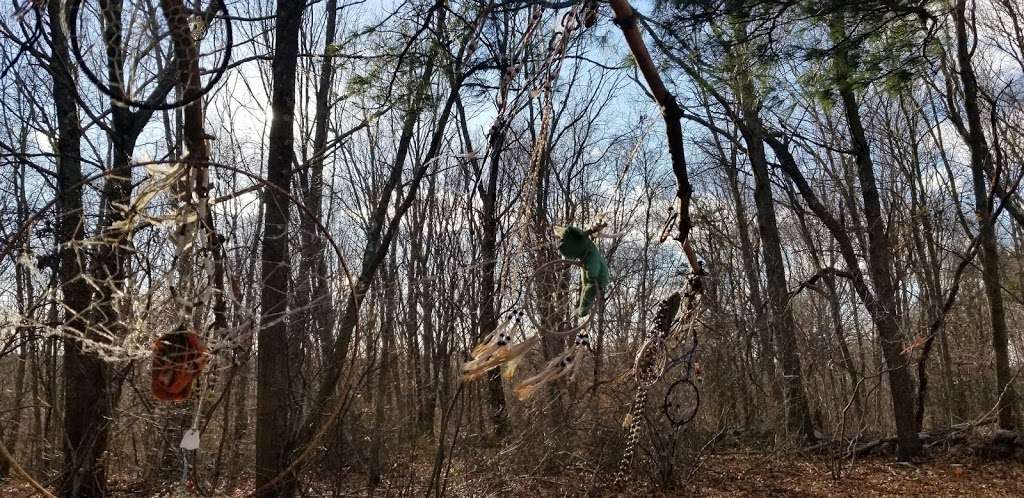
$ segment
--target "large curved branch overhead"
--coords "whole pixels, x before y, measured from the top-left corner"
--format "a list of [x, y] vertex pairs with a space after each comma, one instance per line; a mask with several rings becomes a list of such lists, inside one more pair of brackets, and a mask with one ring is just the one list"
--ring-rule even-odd
[[611, 0], [610, 4], [614, 13], [614, 22], [622, 31], [630, 51], [654, 98], [660, 107], [665, 123], [668, 146], [674, 175], [677, 183], [678, 232], [676, 238], [682, 246], [691, 268], [696, 271], [700, 268], [698, 260], [688, 241], [688, 237], [692, 226], [689, 208], [693, 190], [688, 178], [688, 173], [684, 151], [681, 121], [682, 111], [672, 93], [668, 91], [652, 59], [637, 25], [637, 15], [628, 0]]

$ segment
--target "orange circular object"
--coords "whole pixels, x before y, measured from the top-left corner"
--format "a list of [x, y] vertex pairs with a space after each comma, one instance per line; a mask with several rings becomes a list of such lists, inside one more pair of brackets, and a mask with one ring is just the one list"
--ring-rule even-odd
[[191, 332], [175, 331], [161, 336], [154, 344], [151, 373], [151, 389], [157, 399], [165, 401], [182, 401], [190, 395], [195, 380], [205, 367], [208, 360], [208, 350], [197, 334]]

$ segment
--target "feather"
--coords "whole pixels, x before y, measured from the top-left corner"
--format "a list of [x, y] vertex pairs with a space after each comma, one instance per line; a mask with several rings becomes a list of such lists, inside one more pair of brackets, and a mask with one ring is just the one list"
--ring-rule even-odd
[[502, 322], [491, 332], [472, 350], [470, 354], [474, 359], [486, 356], [496, 350], [500, 347], [500, 338], [509, 327], [513, 320], [509, 319]]
[[532, 396], [540, 386], [551, 381], [556, 380], [574, 371], [577, 362], [578, 348], [573, 344], [563, 353], [550, 361], [542, 371], [536, 375], [525, 380], [514, 388], [514, 392], [520, 400], [525, 400]]
[[472, 360], [465, 362], [461, 368], [462, 373], [461, 378], [464, 382], [477, 378], [487, 371], [506, 361], [510, 338], [506, 333], [513, 321], [511, 318], [502, 322], [484, 338], [482, 342], [474, 348], [470, 354]]
[[516, 365], [522, 358], [539, 340], [540, 336], [536, 335], [529, 338], [523, 342], [515, 345], [501, 345], [492, 355], [479, 357], [463, 364], [461, 380], [465, 381], [470, 381], [475, 379], [492, 369], [508, 362], [514, 362]]
[[514, 389], [514, 393], [520, 401], [522, 401], [530, 398], [542, 384], [534, 384], [526, 386], [518, 386]]
[[504, 349], [488, 356], [481, 357], [477, 359], [469, 361], [463, 364], [462, 371], [461, 380], [466, 381], [474, 380], [493, 368], [501, 364], [504, 351]]
[[503, 373], [504, 378], [509, 379], [513, 377], [520, 362], [525, 357], [525, 353], [532, 349], [534, 345], [538, 343], [540, 339], [540, 335], [534, 335], [523, 342], [519, 344], [510, 346], [508, 352], [508, 358], [504, 366]]

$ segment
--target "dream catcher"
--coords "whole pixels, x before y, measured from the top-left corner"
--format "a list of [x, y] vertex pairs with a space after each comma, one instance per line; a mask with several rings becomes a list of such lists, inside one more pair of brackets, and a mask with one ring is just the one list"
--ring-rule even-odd
[[[525, 281], [525, 307], [503, 321], [470, 352], [472, 359], [462, 365], [462, 380], [472, 380], [478, 378], [491, 369], [502, 367], [504, 377], [511, 380], [524, 356], [541, 342], [542, 336], [566, 337], [574, 334], [573, 342], [560, 354], [550, 359], [542, 370], [520, 382], [512, 390], [520, 400], [530, 398], [541, 386], [567, 376], [572, 378], [583, 356], [591, 347], [589, 329], [598, 306], [610, 284], [610, 275], [607, 262], [591, 238], [601, 227], [586, 231], [570, 226], [556, 229], [558, 253], [566, 259], [557, 259], [538, 266]], [[573, 293], [565, 276], [574, 270], [579, 272], [578, 289]], [[517, 343], [513, 341], [517, 331], [525, 336], [524, 328], [529, 324], [536, 333]]]
[[[573, 227], [555, 228], [553, 233], [558, 239], [555, 245], [542, 233], [548, 224], [544, 221], [536, 232], [532, 231], [524, 238], [534, 246], [533, 273], [524, 279], [525, 307], [505, 319], [470, 352], [471, 358], [461, 366], [462, 379], [466, 381], [478, 378], [491, 369], [502, 367], [504, 377], [511, 379], [523, 357], [547, 336], [563, 337], [575, 334], [573, 342], [561, 353], [551, 358], [541, 371], [517, 384], [513, 391], [519, 399], [528, 399], [543, 385], [575, 373], [583, 355], [590, 347], [588, 328], [594, 315], [593, 310], [611, 281], [607, 263], [591, 239], [604, 225], [588, 230]], [[526, 82], [530, 97], [540, 97], [542, 101], [541, 129], [532, 150], [527, 188], [536, 188], [541, 163], [547, 160], [547, 142], [552, 127], [554, 85], [557, 81], [572, 35], [593, 24], [596, 16], [597, 3], [588, 1], [576, 4], [558, 18], [559, 26], [549, 40], [547, 54], [534, 76]], [[499, 94], [499, 111], [494, 130], [521, 106], [518, 99], [508, 99], [507, 93], [523, 64], [514, 61], [502, 78]], [[517, 53], [525, 53], [526, 44], [537, 30], [542, 18], [543, 6], [533, 7], [528, 25]], [[572, 294], [567, 288], [565, 275], [577, 269], [581, 274], [575, 303], [568, 303], [565, 297]], [[546, 220], [542, 213], [537, 213], [535, 209], [520, 212], [531, 220]], [[525, 338], [524, 328], [529, 323], [535, 334]], [[513, 342], [517, 332], [524, 337], [521, 342]], [[571, 325], [572, 320], [579, 320], [578, 325]]]
[[199, 376], [207, 364], [209, 352], [200, 334], [206, 328], [202, 322], [206, 305], [210, 302], [216, 288], [214, 254], [218, 247], [204, 246], [204, 242], [216, 240], [207, 198], [187, 189], [196, 180], [201, 183], [205, 180], [197, 177], [204, 172], [182, 162], [171, 169], [164, 182], [170, 182], [176, 207], [166, 218], [165, 224], [172, 227], [167, 237], [175, 247], [171, 274], [166, 279], [177, 282], [169, 286], [171, 305], [176, 312], [177, 325], [169, 332], [162, 334], [153, 345], [151, 372], [151, 384], [153, 395], [162, 401], [182, 401], [188, 399]]
[[[637, 387], [633, 402], [622, 425], [627, 429], [626, 445], [616, 478], [616, 482], [621, 482], [629, 472], [636, 447], [639, 443], [641, 423], [651, 393], [657, 409], [657, 415], [674, 428], [678, 429], [692, 421], [697, 413], [700, 401], [699, 391], [694, 381], [699, 379], [700, 371], [696, 358], [699, 345], [697, 331], [701, 309], [700, 302], [703, 295], [703, 267], [698, 263], [695, 270], [686, 276], [683, 289], [672, 294], [659, 303], [654, 325], [643, 345], [639, 349], [634, 363], [633, 372]], [[666, 376], [670, 382], [665, 382]]]
[[[129, 206], [115, 206], [127, 213], [114, 229], [130, 234], [140, 220], [157, 227], [166, 227], [174, 250], [166, 280], [173, 324], [152, 343], [151, 388], [156, 400], [180, 402], [193, 398], [200, 376], [213, 357], [206, 344], [211, 332], [225, 328], [224, 261], [220, 238], [216, 232], [208, 194], [210, 189], [208, 136], [204, 133], [203, 98], [222, 78], [229, 63], [232, 44], [231, 16], [224, 0], [161, 0], [156, 3], [126, 0], [66, 0], [63, 10], [65, 28], [78, 71], [114, 104], [114, 119], [131, 119], [144, 124], [155, 110], [181, 109], [181, 150], [169, 150], [172, 162], [145, 165], [149, 178], [138, 189]], [[181, 440], [182, 482], [188, 484], [189, 458], [199, 447], [199, 422], [204, 395], [198, 395], [191, 424]], [[151, 214], [149, 204], [159, 198], [170, 198], [172, 207], [165, 214]], [[212, 310], [213, 325], [206, 320]]]
[[[170, 153], [181, 158], [170, 164], [146, 164], [149, 181], [141, 185], [119, 229], [128, 233], [140, 217], [154, 226], [167, 226], [174, 251], [167, 280], [170, 303], [177, 323], [155, 341], [152, 349], [151, 382], [153, 396], [162, 401], [181, 401], [189, 398], [196, 380], [208, 363], [209, 351], [203, 340], [204, 331], [224, 327], [224, 261], [208, 198], [210, 186], [208, 137], [203, 131], [203, 96], [215, 87], [229, 64], [232, 34], [229, 12], [223, 0], [198, 1], [168, 0], [157, 2], [68, 0], [64, 8], [64, 19], [73, 55], [82, 74], [117, 106], [138, 108], [136, 119], [145, 121], [151, 111], [181, 108], [181, 140], [184, 150]], [[172, 200], [173, 208], [163, 216], [146, 213], [150, 203], [164, 193]], [[205, 326], [203, 317], [212, 304], [215, 325]]]
[[[633, 368], [635, 379], [639, 387], [649, 389], [661, 395], [660, 414], [670, 424], [677, 427], [688, 423], [695, 417], [699, 403], [699, 393], [695, 383], [701, 373], [697, 357], [699, 342], [697, 331], [699, 307], [703, 289], [700, 277], [704, 273], [700, 271], [688, 276], [684, 290], [680, 293], [675, 293], [659, 304], [654, 330], [638, 351]], [[660, 382], [667, 377], [671, 382]]]
[[[173, 306], [177, 313], [177, 326], [171, 331], [160, 336], [154, 344], [151, 370], [153, 395], [159, 400], [180, 401], [188, 398], [193, 384], [206, 365], [209, 353], [200, 335], [204, 330], [219, 329], [224, 326], [223, 311], [224, 306], [223, 271], [224, 259], [221, 253], [220, 239], [215, 230], [207, 196], [209, 178], [206, 169], [183, 163], [179, 165], [177, 171], [181, 176], [175, 183], [176, 208], [171, 215], [173, 228], [168, 237], [174, 246], [174, 261], [177, 272], [177, 284], [169, 287]], [[203, 322], [207, 307], [213, 305], [214, 323], [209, 327]]]

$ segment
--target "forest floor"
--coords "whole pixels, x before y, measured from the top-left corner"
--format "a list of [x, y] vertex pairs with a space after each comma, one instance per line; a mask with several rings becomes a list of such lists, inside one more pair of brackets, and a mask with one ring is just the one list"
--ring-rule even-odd
[[[623, 490], [602, 486], [603, 479], [570, 472], [564, 475], [538, 476], [521, 475], [496, 478], [480, 475], [470, 476], [465, 480], [454, 474], [446, 492], [446, 496], [544, 496], [671, 497], [675, 496], [812, 497], [917, 496], [940, 497], [1024, 497], [1024, 462], [1018, 459], [1000, 460], [939, 456], [918, 464], [895, 463], [891, 457], [871, 457], [844, 463], [836, 479], [827, 460], [819, 458], [735, 452], [708, 454], [688, 484], [670, 492], [649, 487], [639, 480], [629, 482]], [[304, 496], [366, 496], [364, 476], [351, 474], [342, 480], [339, 492], [318, 492], [315, 486]], [[424, 496], [426, 490], [418, 483], [390, 483], [386, 482], [373, 497]], [[180, 490], [171, 489], [156, 493], [129, 492], [115, 485], [112, 496], [183, 498], [197, 495]], [[40, 496], [22, 482], [0, 483], [0, 497], [19, 497]], [[206, 496], [231, 497], [249, 496], [253, 481], [247, 479], [239, 488], [212, 493]], [[489, 490], [479, 488], [481, 481], [490, 482]], [[500, 481], [499, 490], [491, 487]]]
[[[635, 481], [628, 483], [624, 491], [595, 486], [591, 480], [577, 477], [520, 478], [521, 487], [512, 485], [512, 494], [497, 493], [492, 496], [542, 496], [655, 497], [694, 496], [709, 497], [896, 497], [908, 496], [949, 497], [1024, 497], [1024, 462], [1017, 460], [948, 459], [940, 458], [914, 465], [894, 462], [892, 458], [872, 457], [845, 464], [838, 478], [834, 478], [829, 463], [819, 458], [795, 457], [747, 453], [709, 454], [688, 484], [672, 491], [659, 490]], [[479, 496], [473, 492], [465, 496]]]
[[941, 457], [915, 465], [894, 462], [891, 457], [874, 457], [844, 464], [836, 480], [827, 461], [745, 454], [720, 454], [707, 457], [694, 481], [695, 494], [702, 496], [792, 496], [797, 497], [852, 496], [965, 496], [1024, 497], [1024, 462], [1017, 460], [957, 459]]

